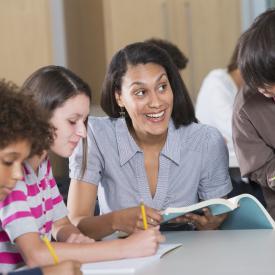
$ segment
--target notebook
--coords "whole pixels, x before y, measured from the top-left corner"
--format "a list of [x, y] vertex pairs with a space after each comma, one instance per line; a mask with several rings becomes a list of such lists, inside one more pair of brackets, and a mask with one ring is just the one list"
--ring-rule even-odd
[[163, 256], [175, 249], [181, 246], [183, 244], [160, 244], [156, 254], [152, 256], [128, 259], [118, 260], [84, 264], [82, 265], [81, 269], [84, 275], [93, 274], [124, 274], [135, 273], [136, 271], [141, 269], [156, 261], [160, 260]]

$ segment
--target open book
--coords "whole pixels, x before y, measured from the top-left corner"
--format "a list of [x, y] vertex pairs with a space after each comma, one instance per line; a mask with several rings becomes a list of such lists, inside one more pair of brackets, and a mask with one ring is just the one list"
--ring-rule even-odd
[[213, 215], [217, 215], [225, 213], [228, 213], [228, 217], [220, 227], [220, 229], [275, 229], [275, 222], [260, 202], [253, 196], [249, 194], [242, 194], [235, 197], [228, 199], [224, 199], [220, 198], [203, 201], [196, 204], [184, 207], [178, 208], [168, 208], [162, 212], [163, 215], [164, 223], [166, 223], [175, 218], [191, 212], [198, 211], [203, 208], [208, 207]]
[[183, 244], [160, 244], [159, 248], [156, 254], [152, 256], [128, 259], [119, 260], [111, 261], [106, 261], [94, 263], [84, 264], [82, 265], [81, 269], [84, 275], [87, 274], [109, 274], [107, 273], [114, 274], [118, 274], [133, 273], [143, 268], [149, 264], [160, 259], [163, 256], [175, 249], [181, 246]]

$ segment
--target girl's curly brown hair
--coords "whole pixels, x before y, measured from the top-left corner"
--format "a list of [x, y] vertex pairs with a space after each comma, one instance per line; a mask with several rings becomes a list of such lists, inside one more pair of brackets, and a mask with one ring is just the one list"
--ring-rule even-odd
[[41, 112], [37, 107], [31, 96], [25, 95], [20, 93], [20, 89], [14, 84], [3, 79], [0, 82], [0, 147], [1, 149], [13, 143], [23, 140], [29, 140], [32, 149], [30, 156], [42, 154], [43, 150], [48, 150], [53, 141], [54, 130], [46, 120]]

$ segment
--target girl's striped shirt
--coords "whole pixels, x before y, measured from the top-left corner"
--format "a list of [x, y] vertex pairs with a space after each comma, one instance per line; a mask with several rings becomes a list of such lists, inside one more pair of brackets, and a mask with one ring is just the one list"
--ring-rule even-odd
[[0, 271], [7, 271], [18, 267], [24, 263], [14, 243], [15, 239], [26, 233], [35, 232], [39, 233], [41, 235], [47, 235], [48, 238], [51, 238], [52, 224], [67, 215], [67, 210], [52, 174], [52, 171], [49, 159], [45, 159], [39, 167], [37, 176], [31, 167], [26, 161], [23, 167], [24, 171], [24, 180], [17, 182], [16, 186], [12, 192], [0, 203]]

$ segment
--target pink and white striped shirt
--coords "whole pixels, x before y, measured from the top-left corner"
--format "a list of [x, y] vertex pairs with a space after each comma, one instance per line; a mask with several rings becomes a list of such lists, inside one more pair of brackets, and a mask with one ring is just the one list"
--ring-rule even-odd
[[68, 212], [59, 191], [54, 178], [53, 178], [51, 166], [49, 159], [45, 159], [40, 165], [38, 171], [38, 175], [36, 175], [31, 166], [26, 161], [23, 168], [24, 170], [24, 178], [22, 181], [18, 181], [13, 191], [6, 197], [4, 201], [0, 202], [0, 271], [8, 271], [16, 268], [23, 264], [23, 261], [14, 243], [14, 240], [21, 235], [32, 232], [36, 232], [42, 235], [47, 235], [48, 238], [51, 238], [52, 223], [66, 216]]

